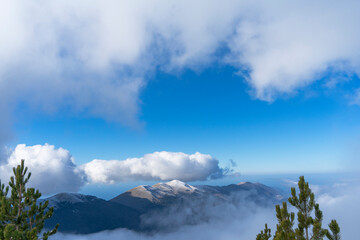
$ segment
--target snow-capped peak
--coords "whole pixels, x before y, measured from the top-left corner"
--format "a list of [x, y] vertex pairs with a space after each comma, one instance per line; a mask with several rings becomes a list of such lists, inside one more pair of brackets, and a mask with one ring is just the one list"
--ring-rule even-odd
[[80, 194], [78, 193], [60, 193], [46, 199], [41, 199], [38, 201], [43, 202], [47, 200], [49, 201], [49, 206], [57, 208], [57, 205], [60, 203], [69, 203], [73, 204], [76, 203], [87, 202], [91, 201], [98, 200], [98, 198], [94, 196]]
[[253, 183], [247, 182], [240, 182], [236, 185], [248, 185]]
[[192, 192], [196, 190], [196, 188], [188, 184], [178, 180], [174, 180], [164, 183], [169, 186], [173, 189], [173, 191], [177, 193], [178, 192]]
[[54, 196], [49, 198], [50, 201], [59, 202], [68, 202], [73, 203], [80, 202], [84, 202], [84, 201], [86, 198], [86, 196], [81, 194], [75, 193], [60, 193]]
[[166, 197], [174, 197], [179, 194], [190, 194], [196, 191], [198, 189], [197, 188], [181, 181], [177, 180], [171, 180], [173, 181], [158, 183], [152, 186], [142, 185], [132, 189], [129, 191], [132, 196], [140, 198], [145, 198], [153, 202], [159, 202], [161, 198], [162, 199]]

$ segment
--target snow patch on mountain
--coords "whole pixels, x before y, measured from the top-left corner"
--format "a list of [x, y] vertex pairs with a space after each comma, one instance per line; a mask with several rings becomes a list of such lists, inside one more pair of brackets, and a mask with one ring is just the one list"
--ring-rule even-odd
[[87, 202], [91, 201], [98, 200], [100, 199], [94, 196], [86, 195], [85, 195], [77, 193], [60, 193], [46, 199], [47, 200], [49, 201], [49, 206], [52, 207], [58, 207], [56, 206], [60, 203], [72, 203], [70, 204]]
[[159, 183], [155, 185], [154, 186], [169, 192], [172, 192], [176, 194], [181, 193], [191, 193], [197, 190], [197, 188], [181, 181], [177, 180], [173, 180], [165, 183]]
[[128, 191], [131, 195], [132, 196], [140, 198], [145, 198], [151, 201], [152, 202], [160, 202], [162, 198], [170, 197], [174, 197], [179, 194], [189, 194], [193, 193], [198, 190], [197, 188], [181, 181], [177, 180], [171, 180], [173, 181], [158, 183], [152, 186], [144, 185], [139, 186]]

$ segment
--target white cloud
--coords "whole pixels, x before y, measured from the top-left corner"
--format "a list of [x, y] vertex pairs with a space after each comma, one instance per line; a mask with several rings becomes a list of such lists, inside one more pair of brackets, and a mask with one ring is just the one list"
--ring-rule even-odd
[[29, 187], [36, 187], [44, 195], [66, 191], [69, 192], [77, 192], [84, 183], [84, 176], [76, 166], [73, 158], [70, 154], [69, 151], [62, 148], [55, 149], [54, 145], [47, 145], [49, 144], [41, 145], [27, 146], [24, 144], [18, 144], [8, 159], [7, 163], [0, 165], [0, 173], [2, 182], [6, 183], [12, 175], [12, 168], [17, 166], [23, 158], [25, 160], [25, 164], [32, 174], [29, 183]]
[[212, 178], [221, 177], [225, 174], [225, 170], [219, 167], [219, 161], [207, 154], [196, 153], [191, 155], [179, 152], [167, 152], [163, 151], [144, 155], [144, 157], [138, 158], [129, 158], [125, 160], [94, 160], [79, 167], [86, 173], [86, 174], [91, 182], [98, 183], [112, 183], [133, 180], [170, 180], [177, 179], [183, 181], [187, 181], [204, 180], [208, 178]]
[[117, 160], [92, 160], [91, 162], [78, 166], [68, 150], [61, 148], [57, 148], [53, 145], [46, 144], [42, 145], [27, 146], [24, 144], [18, 144], [14, 150], [9, 152], [9, 156], [7, 161], [0, 163], [0, 174], [2, 182], [6, 183], [12, 175], [12, 168], [17, 166], [23, 158], [32, 175], [28, 186], [37, 188], [45, 195], [63, 192], [77, 192], [86, 183], [93, 183], [110, 184], [127, 181], [145, 180], [171, 180], [175, 179], [186, 181], [204, 180], [208, 178], [219, 178], [227, 174], [228, 169], [219, 168], [219, 161], [207, 154], [196, 153], [191, 155], [179, 152], [158, 152], [147, 154], [143, 157], [139, 158], [129, 158], [123, 161]]
[[237, 35], [230, 41], [234, 61], [246, 64], [251, 71], [248, 81], [254, 88], [258, 98], [269, 100], [273, 99], [277, 93], [290, 93], [297, 88], [304, 86], [320, 78], [329, 67], [341, 70], [360, 71], [359, 41], [360, 33], [354, 26], [360, 22], [360, 18], [356, 11], [360, 4], [358, 1], [318, 1], [314, 2], [308, 1], [295, 2], [281, 1], [264, 2], [260, 1], [252, 1], [248, 8], [249, 12], [237, 26]]
[[357, 239], [357, 234], [356, 230], [358, 226], [356, 218], [357, 216], [353, 214], [360, 212], [360, 207], [358, 203], [360, 202], [360, 183], [359, 179], [354, 179], [354, 180], [337, 185], [337, 184], [331, 186], [331, 191], [326, 192], [318, 196], [318, 200], [320, 207], [324, 214], [324, 226], [326, 226], [332, 219], [336, 219], [340, 227], [342, 239]]
[[[174, 232], [167, 233], [145, 234], [138, 233], [124, 229], [118, 229], [110, 231], [105, 231], [93, 234], [85, 235], [76, 235], [57, 233], [49, 239], [58, 240], [94, 240], [109, 239], [150, 240], [163, 240], [174, 239], [178, 240], [197, 239], [202, 239], [215, 240], [220, 239], [225, 240], [242, 239], [246, 240], [251, 239], [255, 239], [257, 234], [264, 228], [264, 223], [267, 222], [274, 230], [275, 221], [272, 221], [274, 209], [255, 209], [251, 206], [244, 205], [241, 209], [232, 208], [232, 212], [229, 212], [230, 209], [221, 209], [224, 211], [215, 213], [218, 214], [224, 214], [229, 213], [230, 217], [218, 219], [214, 215], [210, 222], [191, 226], [184, 226]], [[175, 220], [168, 216], [164, 216], [164, 219]], [[255, 211], [251, 214], [248, 214], [248, 211]]]
[[[3, 0], [0, 6], [0, 76], [1, 102], [7, 102], [6, 106], [0, 106], [1, 112], [11, 112], [18, 102], [31, 108], [33, 112], [43, 111], [54, 113], [64, 108], [75, 114], [85, 114], [138, 127], [139, 97], [141, 89], [146, 86], [147, 77], [155, 68], [172, 73], [184, 68], [206, 67], [217, 61], [248, 69], [249, 73], [248, 83], [253, 87], [255, 97], [266, 100], [273, 100], [280, 94], [290, 94], [300, 87], [305, 86], [320, 78], [328, 68], [358, 73], [360, 68], [360, 32], [357, 26], [360, 21], [358, 11], [360, 3], [356, 0], [336, 1], [303, 1], [299, 2], [276, 0], [270, 3], [266, 1], [211, 1], [205, 0], [195, 1], [108, 1], [92, 0], [90, 2], [72, 1]], [[218, 49], [225, 46], [229, 48], [227, 56], [215, 54]], [[2, 136], [7, 132], [8, 127], [2, 127]]]
[[[359, 68], [359, 32], [355, 26], [360, 20], [356, 10], [359, 5], [358, 1], [318, 1], [314, 3], [310, 1], [297, 2], [277, 1], [269, 3], [262, 1], [196, 1], [109, 1], [105, 2], [96, 0], [85, 3], [81, 1], [44, 2], [15, 0], [16, 1], [3, 1], [0, 16], [0, 73], [2, 73], [2, 82], [11, 81], [31, 82], [36, 84], [26, 84], [30, 92], [34, 91], [37, 84], [48, 82], [45, 87], [49, 90], [55, 85], [65, 87], [68, 91], [74, 85], [80, 87], [91, 85], [85, 91], [102, 91], [98, 87], [105, 85], [114, 87], [121, 92], [124, 80], [130, 69], [142, 77], [142, 73], [150, 71], [156, 64], [171, 69], [211, 61], [212, 54], [224, 43], [229, 42], [232, 58], [236, 63], [248, 65], [251, 70], [249, 82], [256, 90], [259, 98], [269, 98], [276, 92], [287, 92], [312, 81], [328, 67], [340, 62], [346, 62], [349, 68]], [[75, 99], [74, 104], [83, 107], [104, 104], [89, 101], [89, 97], [77, 97], [75, 93], [70, 91], [69, 95]], [[55, 97], [63, 100], [66, 91], [60, 91]], [[137, 95], [133, 98], [115, 99], [119, 101], [136, 101]], [[113, 81], [105, 80], [115, 72], [121, 76], [113, 76]], [[93, 82], [88, 74], [99, 74]], [[106, 91], [100, 95], [106, 99]], [[45, 94], [44, 98], [50, 98], [51, 94]], [[19, 73], [19, 67], [24, 70]]]

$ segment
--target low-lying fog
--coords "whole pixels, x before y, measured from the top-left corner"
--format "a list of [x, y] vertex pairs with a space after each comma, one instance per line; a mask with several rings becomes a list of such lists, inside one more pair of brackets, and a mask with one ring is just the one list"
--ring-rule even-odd
[[[144, 222], [148, 224], [154, 223], [158, 226], [173, 227], [174, 230], [169, 232], [158, 232], [151, 234], [143, 234], [123, 229], [108, 231], [87, 235], [75, 235], [58, 233], [50, 239], [57, 240], [63, 239], [68, 240], [81, 240], [85, 239], [94, 240], [100, 239], [155, 240], [163, 240], [167, 239], [176, 240], [201, 239], [216, 240], [220, 239], [224, 240], [241, 239], [248, 240], [255, 239], [258, 232], [263, 228], [266, 222], [272, 229], [273, 234], [275, 230], [276, 222], [275, 211], [273, 207], [260, 207], [250, 202], [238, 205], [219, 203], [209, 198], [206, 202], [197, 203], [193, 202], [187, 209], [176, 209], [175, 207], [148, 215], [143, 218]], [[313, 176], [306, 180], [310, 182], [311, 187], [324, 214], [323, 227], [327, 226], [331, 219], [336, 219], [341, 227], [342, 239], [356, 239], [358, 223], [355, 218], [360, 211], [360, 180], [356, 174], [336, 180], [328, 181], [327, 183], [319, 178], [318, 180]], [[279, 188], [285, 189], [285, 186], [295, 186], [294, 179], [290, 179], [282, 178], [280, 181], [278, 178]], [[205, 221], [196, 221], [200, 216], [206, 216]]]

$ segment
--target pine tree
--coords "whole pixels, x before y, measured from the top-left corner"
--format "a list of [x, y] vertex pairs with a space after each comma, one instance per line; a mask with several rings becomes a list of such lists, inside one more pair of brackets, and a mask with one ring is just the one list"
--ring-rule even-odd
[[326, 237], [330, 240], [341, 240], [340, 232], [340, 228], [336, 220], [331, 220], [330, 224], [328, 225], [331, 231], [331, 234], [327, 229], [325, 232]]
[[[297, 208], [298, 212], [297, 216], [298, 224], [298, 228], [294, 231], [296, 231], [297, 239], [300, 240], [309, 240], [309, 230], [314, 221], [311, 214], [315, 207], [315, 198], [314, 194], [309, 187], [309, 183], [305, 182], [304, 176], [301, 176], [298, 183], [299, 192], [299, 196], [297, 196], [295, 188], [291, 188], [291, 196], [288, 200], [291, 205]], [[320, 230], [321, 228], [321, 221], [320, 223]]]
[[313, 227], [312, 234], [312, 240], [322, 240], [324, 236], [326, 231], [323, 229], [322, 228], [322, 222], [323, 216], [322, 212], [319, 208], [319, 204], [315, 204], [315, 219], [313, 219], [313, 224], [312, 222]]
[[267, 224], [265, 224], [265, 227], [264, 232], [262, 229], [261, 231], [257, 236], [256, 240], [269, 240], [271, 237], [271, 229], [268, 228]]
[[[45, 220], [51, 217], [53, 213], [53, 208], [48, 208], [48, 201], [41, 203], [37, 202], [41, 195], [41, 193], [33, 188], [25, 188], [31, 176], [31, 173], [27, 173], [28, 168], [24, 166], [24, 160], [22, 160], [20, 165], [13, 169], [14, 176], [10, 177], [9, 187], [2, 185], [0, 187], [0, 196], [1, 200], [0, 205], [0, 239], [9, 240], [34, 240], [41, 239], [46, 240], [51, 235], [55, 234], [57, 231], [58, 225], [53, 229], [47, 232], [43, 232], [41, 238], [40, 236], [44, 226]], [[11, 193], [10, 197], [7, 197], [9, 188], [11, 189]]]
[[283, 240], [294, 239], [295, 235], [295, 233], [293, 230], [295, 215], [293, 212], [289, 213], [287, 207], [287, 203], [283, 201], [282, 207], [281, 209], [280, 205], [276, 205], [276, 215], [278, 220], [277, 229], [274, 238], [274, 240]]
[[7, 223], [7, 215], [8, 203], [6, 197], [8, 193], [9, 187], [6, 187], [5, 189], [5, 185], [1, 183], [1, 180], [0, 182], [0, 239], [4, 239], [3, 238], [5, 227]]
[[[299, 193], [297, 196], [295, 187], [291, 189], [291, 196], [287, 201], [298, 210], [297, 217], [297, 228], [293, 230], [294, 220], [294, 213], [289, 213], [287, 209], [287, 204], [283, 201], [283, 208], [276, 204], [276, 214], [278, 221], [277, 228], [273, 240], [323, 240], [325, 235], [330, 240], [340, 240], [340, 228], [336, 221], [337, 220], [332, 220], [329, 226], [331, 233], [327, 230], [322, 228], [323, 213], [320, 209], [319, 204], [316, 203], [314, 194], [309, 187], [309, 184], [305, 180], [303, 176], [301, 176], [298, 183]], [[263, 230], [257, 236], [257, 240], [262, 240], [267, 238], [258, 238], [265, 236]], [[267, 229], [267, 225], [265, 225], [268, 232], [270, 233], [271, 229]]]

